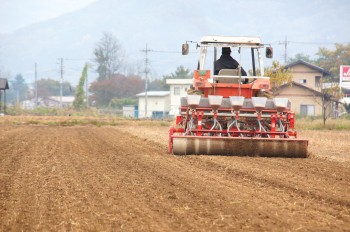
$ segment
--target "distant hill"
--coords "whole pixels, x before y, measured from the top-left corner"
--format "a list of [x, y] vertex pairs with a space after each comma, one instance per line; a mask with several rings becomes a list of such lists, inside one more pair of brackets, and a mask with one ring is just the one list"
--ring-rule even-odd
[[[20, 29], [11, 34], [0, 34], [0, 65], [13, 74], [22, 73], [27, 82], [32, 82], [34, 78], [34, 62], [38, 63], [39, 78], [48, 77], [59, 79], [59, 58], [64, 57], [65, 79], [76, 85], [85, 61], [91, 61], [93, 48], [105, 31], [111, 32], [118, 38], [124, 49], [129, 64], [137, 66], [139, 71], [143, 71], [144, 54], [140, 50], [145, 48], [146, 44], [154, 51], [149, 54], [152, 76], [156, 78], [172, 72], [180, 65], [193, 69], [196, 65], [196, 53], [186, 57], [180, 55], [181, 44], [186, 40], [197, 40], [205, 34], [232, 35], [247, 35], [260, 36], [264, 42], [273, 44], [275, 48], [275, 58], [281, 59], [285, 48], [277, 42], [282, 41], [287, 34], [290, 40], [327, 42], [328, 41], [338, 41], [346, 35], [338, 29], [345, 23], [334, 15], [328, 15], [336, 10], [331, 10], [321, 6], [322, 11], [315, 9], [314, 0], [301, 4], [289, 4], [273, 1], [224, 1], [220, 0], [210, 1], [201, 1], [197, 0], [185, 2], [181, 0], [165, 1], [158, 0], [144, 1], [99, 0], [84, 8], [47, 21], [40, 22]], [[313, 56], [318, 47], [290, 43], [289, 48], [289, 55], [303, 52]]]

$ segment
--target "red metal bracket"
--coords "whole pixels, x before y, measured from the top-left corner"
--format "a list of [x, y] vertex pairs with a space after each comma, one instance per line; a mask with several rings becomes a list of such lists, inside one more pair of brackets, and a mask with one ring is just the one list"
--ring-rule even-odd
[[271, 127], [270, 131], [274, 133], [271, 134], [271, 138], [275, 138], [275, 134], [274, 134], [276, 131], [276, 123], [277, 115], [275, 114], [271, 114]]

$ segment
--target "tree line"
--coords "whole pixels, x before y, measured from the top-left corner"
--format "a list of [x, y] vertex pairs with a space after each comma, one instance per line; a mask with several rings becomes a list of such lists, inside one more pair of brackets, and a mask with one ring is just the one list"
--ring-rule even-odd
[[[115, 36], [110, 33], [104, 33], [102, 37], [92, 52], [94, 62], [93, 66], [98, 76], [94, 82], [90, 83], [89, 90], [89, 104], [98, 107], [105, 107], [120, 108], [126, 104], [137, 104], [136, 94], [145, 91], [145, 80], [138, 74], [125, 75], [122, 71], [125, 67], [125, 56], [121, 45]], [[31, 90], [21, 74], [17, 74], [13, 79], [9, 81], [10, 88], [7, 92], [7, 102], [14, 104], [30, 99], [34, 99], [34, 91]], [[67, 81], [62, 83], [63, 96], [75, 96], [74, 108], [79, 109], [86, 107], [86, 94], [84, 88], [86, 80], [88, 65], [86, 64], [83, 69], [78, 85], [74, 87]], [[171, 74], [163, 76], [162, 79], [154, 79], [148, 83], [148, 90], [169, 90], [169, 86], [166, 83], [166, 79], [173, 78], [191, 78], [192, 74], [189, 69], [180, 66]], [[60, 96], [60, 82], [49, 78], [37, 80], [37, 94], [39, 98], [43, 98], [51, 96]]]
[[[105, 107], [120, 108], [124, 104], [136, 104], [136, 94], [145, 91], [145, 79], [136, 74], [125, 75], [122, 71], [125, 67], [125, 54], [120, 43], [114, 35], [110, 33], [104, 33], [93, 50], [94, 69], [98, 75], [97, 79], [89, 85], [89, 104], [98, 107]], [[350, 64], [350, 43], [348, 44], [336, 44], [334, 50], [324, 48], [320, 47], [315, 59], [311, 59], [309, 55], [299, 53], [295, 57], [289, 58], [288, 63], [301, 60], [311, 63], [331, 72], [332, 74], [331, 78], [333, 81], [339, 79], [339, 66], [343, 64]], [[10, 89], [8, 92], [7, 102], [18, 103], [26, 99], [32, 99], [34, 94], [29, 88], [21, 74], [17, 74], [14, 79], [10, 81]], [[79, 83], [75, 88], [68, 82], [63, 82], [63, 96], [70, 96], [75, 95], [74, 107], [77, 109], [83, 109], [86, 105], [84, 88], [88, 66], [84, 65]], [[164, 76], [160, 79], [151, 80], [148, 84], [148, 90], [169, 90], [169, 86], [166, 83], [166, 79], [183, 78], [192, 78], [192, 72], [187, 68], [180, 66], [172, 73]], [[56, 96], [60, 95], [60, 85], [59, 81], [48, 78], [38, 80], [37, 85], [38, 97]], [[273, 62], [273, 66], [267, 69], [267, 73], [271, 75], [271, 82], [273, 86], [277, 86], [291, 78], [287, 71], [283, 71], [283, 66], [277, 62]]]
[[296, 54], [295, 57], [288, 59], [288, 63], [292, 63], [298, 60], [302, 60], [315, 65], [324, 69], [332, 73], [330, 80], [339, 81], [339, 74], [341, 65], [350, 65], [350, 43], [346, 44], [335, 43], [335, 50], [324, 48], [325, 47], [320, 47], [317, 53], [315, 58], [312, 58], [308, 55], [301, 53]]

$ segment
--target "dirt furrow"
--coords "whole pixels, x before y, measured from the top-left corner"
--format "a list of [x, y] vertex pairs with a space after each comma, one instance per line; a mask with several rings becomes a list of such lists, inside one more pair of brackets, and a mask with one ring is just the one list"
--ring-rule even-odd
[[151, 139], [130, 134], [115, 127], [70, 127], [20, 126], [13, 128], [2, 126], [6, 128], [0, 133], [0, 141], [8, 145], [0, 148], [0, 186], [1, 190], [0, 201], [1, 231], [28, 231], [36, 230], [55, 231], [59, 230], [128, 231], [206, 231], [267, 230], [277, 231], [300, 230], [308, 231], [331, 230], [345, 230], [350, 228], [350, 169], [346, 164], [317, 159], [295, 159], [205, 156], [174, 156], [166, 154], [166, 142], [155, 142]]
[[[273, 190], [269, 192], [265, 190], [266, 194], [262, 194], [254, 197], [261, 198], [261, 202], [258, 204], [263, 203], [271, 198], [271, 202], [277, 203], [279, 197], [284, 200], [277, 207], [288, 208], [287, 206], [292, 204], [296, 211], [305, 212], [305, 196], [310, 198], [309, 194], [303, 194], [304, 189], [298, 190], [297, 191], [298, 187], [293, 186], [293, 183], [289, 183], [286, 181], [279, 183], [278, 184], [278, 180], [282, 179], [278, 177], [281, 172], [282, 174], [284, 169], [278, 169], [278, 165], [274, 164], [274, 159], [270, 159], [271, 163], [279, 171], [275, 171], [277, 181], [276, 180], [270, 180], [271, 183], [269, 187], [268, 180], [264, 180], [264, 176], [256, 177], [256, 181], [252, 181], [252, 176], [249, 172], [249, 168], [242, 171], [238, 169], [230, 171], [226, 165], [224, 175], [216, 173], [211, 174], [210, 177], [214, 177], [221, 176], [221, 180], [215, 180], [222, 183], [222, 179], [227, 179], [227, 174], [230, 172], [234, 173], [234, 178], [235, 184], [243, 179], [243, 181], [248, 188], [247, 192], [251, 191], [252, 188], [256, 188], [261, 192], [261, 185], [265, 188]], [[333, 221], [336, 226], [337, 221], [333, 219], [332, 211], [334, 210], [332, 207], [331, 210], [324, 213], [325, 214], [322, 221], [326, 224]], [[317, 198], [311, 196], [311, 198], [316, 198], [311, 201], [316, 202], [316, 206], [313, 209], [316, 211], [313, 213], [317, 214], [321, 212], [320, 206], [319, 199], [322, 199], [326, 196], [321, 196]], [[193, 164], [193, 157], [191, 157], [186, 160], [187, 164], [188, 164], [186, 168], [191, 167], [193, 170], [195, 166], [199, 166], [203, 168], [201, 162], [197, 165]], [[229, 159], [235, 162], [238, 161], [235, 159], [242, 159], [239, 157], [226, 157], [224, 158], [220, 157], [220, 159]], [[197, 171], [206, 171], [217, 167], [215, 165], [204, 166], [206, 169]], [[182, 168], [177, 170], [176, 176], [182, 175], [179, 173], [183, 173], [187, 170]], [[343, 204], [341, 209], [343, 209], [346, 213], [348, 201], [345, 201], [345, 208]], [[164, 165], [160, 165], [160, 167], [167, 167], [171, 166], [174, 161], [173, 159], [170, 164]], [[335, 200], [334, 206], [337, 213], [337, 205], [339, 202]], [[266, 166], [262, 161], [262, 169], [266, 171]], [[266, 161], [266, 159], [256, 158], [254, 162], [257, 160]], [[302, 183], [304, 179], [302, 178], [298, 181]], [[304, 222], [307, 223], [308, 219], [307, 217]], [[294, 160], [288, 159], [289, 163]], [[286, 198], [285, 195], [292, 195]], [[241, 163], [240, 167], [245, 167]], [[299, 200], [295, 195], [299, 195]], [[215, 159], [215, 157], [211, 157], [210, 159]], [[309, 207], [310, 203], [306, 201]], [[301, 177], [302, 177], [304, 173], [301, 173]], [[196, 160], [201, 160], [201, 157]], [[201, 180], [196, 180], [197, 183]], [[147, 163], [146, 161], [141, 163]], [[345, 186], [340, 184], [339, 186]], [[240, 187], [239, 185], [234, 187]], [[281, 195], [280, 192], [284, 192]], [[219, 171], [220, 173], [220, 168], [218, 168]], [[332, 201], [333, 199], [329, 200]], [[346, 181], [345, 184], [346, 187]]]

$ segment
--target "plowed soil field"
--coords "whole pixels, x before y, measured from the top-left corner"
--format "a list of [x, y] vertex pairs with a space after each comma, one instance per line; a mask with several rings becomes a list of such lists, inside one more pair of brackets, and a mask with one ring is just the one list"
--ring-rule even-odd
[[72, 126], [16, 125], [0, 125], [0, 231], [7, 231], [255, 231], [350, 231], [350, 166], [348, 161], [319, 157], [312, 151], [314, 155], [307, 159], [294, 159], [222, 156], [173, 156], [167, 154], [167, 127], [160, 128], [127, 126]]

